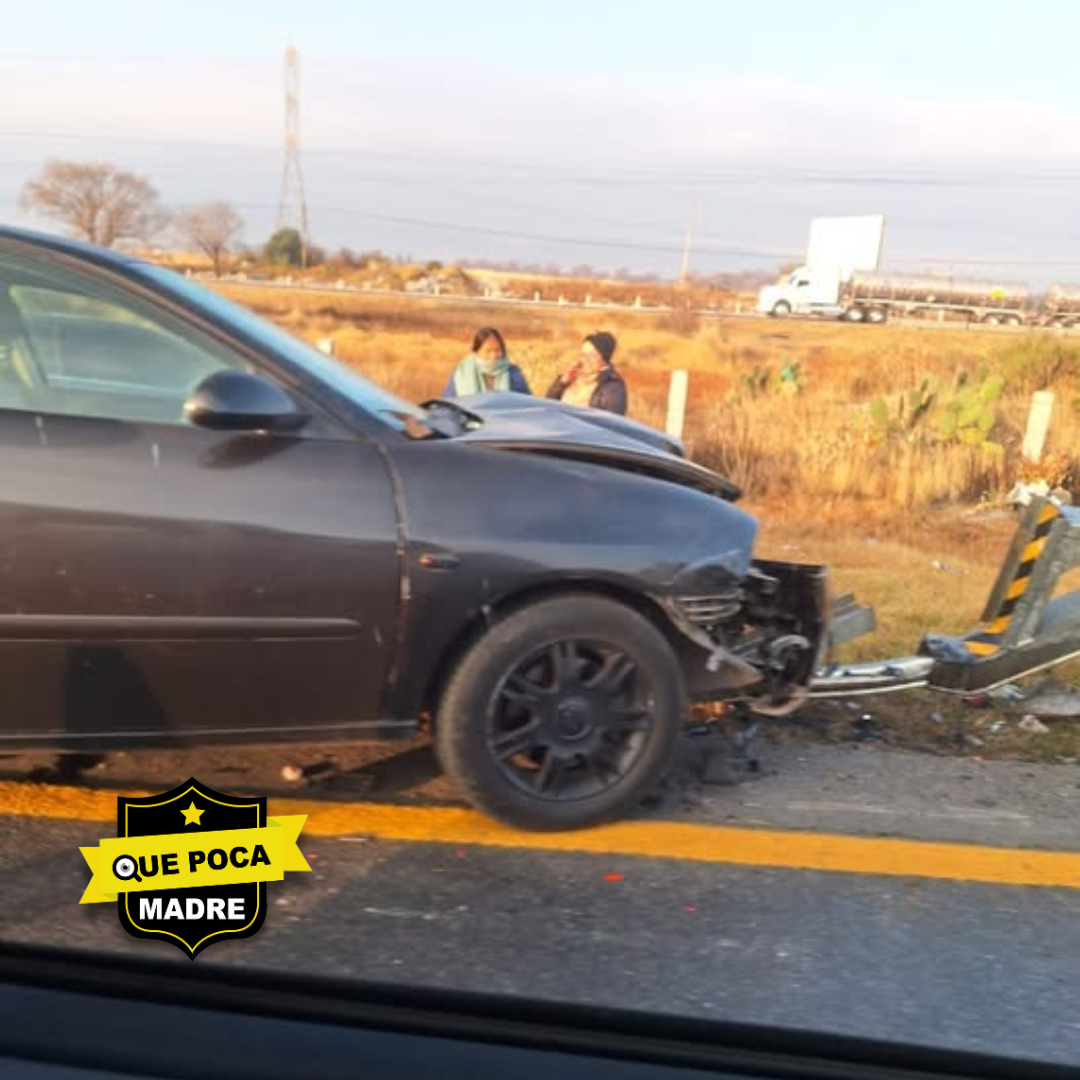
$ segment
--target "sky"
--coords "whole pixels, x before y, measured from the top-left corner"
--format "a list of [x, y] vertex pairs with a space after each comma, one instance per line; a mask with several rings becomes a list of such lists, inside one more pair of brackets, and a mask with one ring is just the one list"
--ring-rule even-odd
[[478, 0], [305, 0], [156, 0], [55, 0], [19, 7], [0, 44], [0, 221], [56, 228], [19, 211], [18, 193], [49, 158], [108, 161], [147, 176], [172, 208], [218, 197], [234, 202], [247, 222], [245, 240], [260, 244], [277, 223], [284, 128], [283, 56], [289, 43], [299, 51], [301, 161], [312, 241], [326, 248], [376, 249], [417, 258], [505, 260], [677, 274], [689, 225], [691, 268], [703, 272], [772, 268], [802, 254], [814, 215], [885, 214], [885, 269], [948, 272], [1039, 284], [1080, 278], [1080, 66], [1075, 63], [1080, 7], [1070, 0], [825, 0], [755, 4], [722, 0], [548, 0], [538, 5]]

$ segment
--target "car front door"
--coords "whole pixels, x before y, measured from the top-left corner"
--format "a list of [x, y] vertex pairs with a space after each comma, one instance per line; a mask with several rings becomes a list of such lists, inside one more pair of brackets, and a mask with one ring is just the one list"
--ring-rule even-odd
[[396, 641], [399, 583], [395, 500], [383, 459], [374, 443], [302, 400], [313, 419], [295, 435], [210, 431], [195, 426], [184, 417], [184, 402], [203, 377], [225, 368], [247, 369], [274, 379], [274, 371], [241, 348], [114, 278], [77, 262], [0, 248], [0, 679], [6, 691], [0, 718], [0, 744], [80, 747], [223, 738], [282, 738], [339, 733], [378, 718]]

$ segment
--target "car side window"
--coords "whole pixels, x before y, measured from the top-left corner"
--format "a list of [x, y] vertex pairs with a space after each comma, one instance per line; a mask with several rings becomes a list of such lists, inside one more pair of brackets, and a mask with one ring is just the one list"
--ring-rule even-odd
[[0, 262], [0, 407], [146, 423], [187, 423], [182, 407], [193, 389], [209, 374], [226, 368], [243, 369], [250, 367], [240, 356], [139, 297], [65, 267], [4, 257]]

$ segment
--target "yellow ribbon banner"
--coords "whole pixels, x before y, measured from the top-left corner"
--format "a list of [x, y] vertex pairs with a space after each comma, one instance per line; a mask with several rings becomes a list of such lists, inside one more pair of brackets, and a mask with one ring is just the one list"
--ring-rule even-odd
[[250, 883], [283, 879], [286, 871], [311, 871], [310, 867], [296, 843], [308, 815], [270, 817], [266, 827], [216, 831], [199, 834], [178, 833], [136, 837], [103, 838], [98, 846], [79, 848], [94, 875], [81, 898], [80, 904], [115, 901], [119, 893]]

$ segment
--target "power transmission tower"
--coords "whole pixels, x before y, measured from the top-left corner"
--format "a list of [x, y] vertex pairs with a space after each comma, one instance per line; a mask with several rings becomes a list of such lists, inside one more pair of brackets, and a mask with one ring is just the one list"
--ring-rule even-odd
[[284, 164], [278, 214], [277, 228], [294, 227], [299, 234], [301, 241], [301, 265], [306, 268], [308, 248], [308, 229], [307, 210], [301, 171], [299, 143], [299, 67], [297, 50], [290, 44], [285, 52], [285, 145]]

